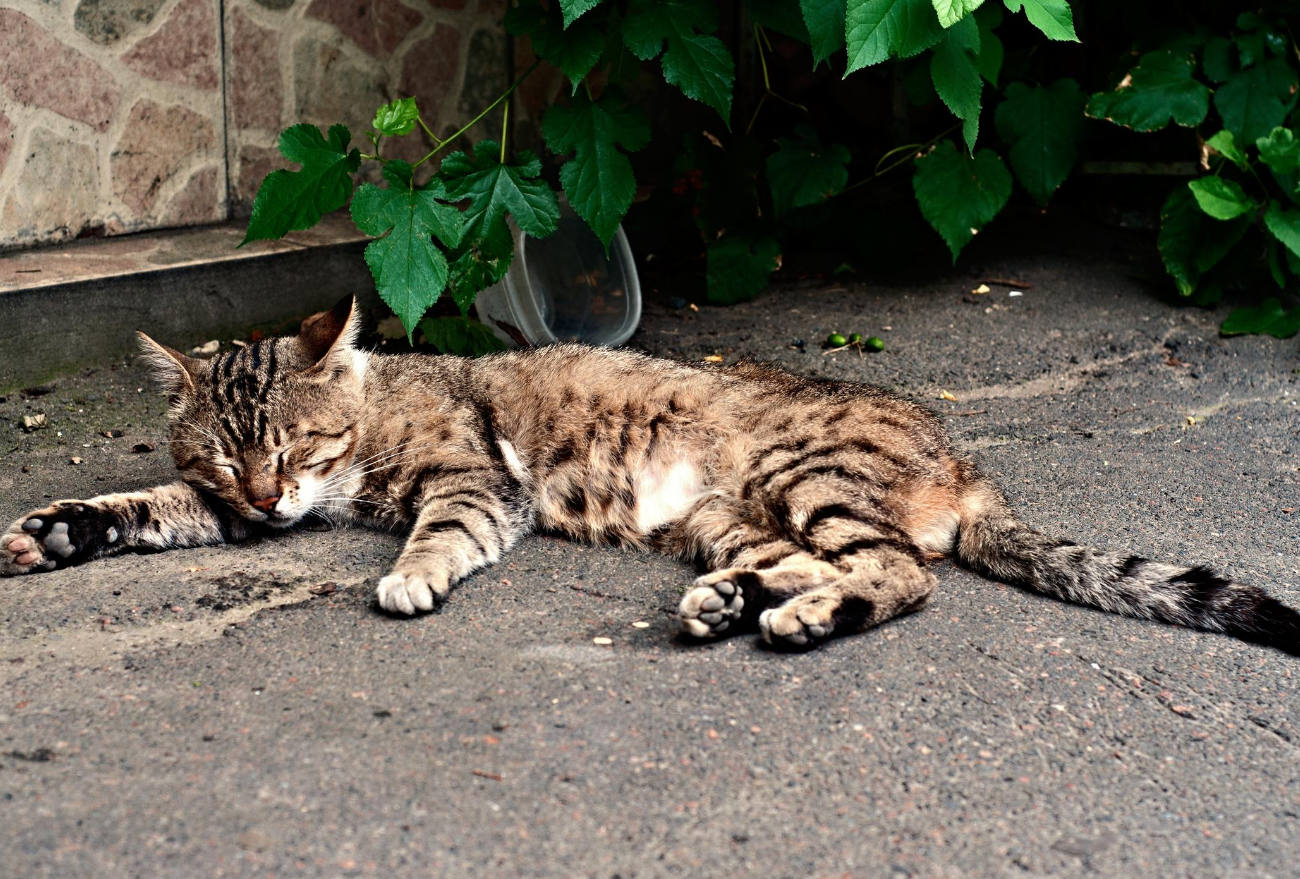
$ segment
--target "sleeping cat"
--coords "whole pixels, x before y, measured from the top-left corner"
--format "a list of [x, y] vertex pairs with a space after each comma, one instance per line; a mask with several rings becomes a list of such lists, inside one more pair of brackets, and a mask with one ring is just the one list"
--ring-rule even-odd
[[678, 616], [685, 636], [704, 639], [755, 631], [775, 647], [804, 648], [920, 608], [937, 586], [926, 560], [946, 554], [989, 577], [1108, 611], [1213, 631], [1300, 653], [1300, 615], [1257, 588], [1223, 579], [1208, 570], [1104, 553], [1040, 534], [1016, 519], [998, 490], [952, 447], [935, 415], [917, 405], [867, 385], [800, 377], [752, 362], [714, 368], [568, 344], [468, 360], [450, 356], [380, 355], [357, 350], [358, 315], [350, 299], [305, 321], [299, 336], [265, 340], [203, 362], [141, 337], [143, 347], [170, 398], [171, 447], [182, 481], [146, 490], [57, 503], [20, 518], [0, 540], [0, 575], [44, 572], [131, 550], [157, 550], [224, 543], [292, 526], [311, 514], [411, 532], [391, 572], [378, 581], [377, 603], [396, 615], [429, 612], [447, 598], [453, 584], [499, 558], [535, 527], [587, 540], [654, 548], [702, 564], [706, 572], [682, 598]]

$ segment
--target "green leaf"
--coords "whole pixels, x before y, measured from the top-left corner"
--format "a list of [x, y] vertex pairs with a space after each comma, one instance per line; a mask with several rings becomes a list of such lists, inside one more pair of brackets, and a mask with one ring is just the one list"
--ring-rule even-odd
[[256, 194], [246, 234], [240, 246], [254, 240], [281, 238], [290, 231], [307, 229], [319, 222], [323, 214], [339, 209], [347, 202], [353, 187], [351, 176], [360, 166], [360, 152], [356, 149], [348, 150], [350, 132], [346, 126], [336, 125], [329, 128], [328, 141], [314, 125], [300, 123], [281, 132], [278, 147], [285, 158], [302, 166], [298, 171], [274, 170], [264, 179]]
[[1285, 312], [1278, 298], [1268, 298], [1257, 307], [1245, 307], [1234, 309], [1223, 322], [1220, 328], [1220, 333], [1226, 336], [1244, 334], [1266, 334], [1279, 338], [1288, 338], [1300, 331], [1300, 306]]
[[814, 61], [814, 69], [845, 45], [846, 15], [846, 0], [800, 0], [799, 4], [804, 22], [808, 33]]
[[1003, 43], [993, 30], [1002, 23], [1002, 10], [992, 3], [980, 6], [974, 16], [979, 29], [979, 52], [977, 63], [981, 76], [992, 85], [996, 87], [1004, 57]]
[[900, 58], [912, 57], [933, 46], [944, 38], [945, 33], [930, 0], [847, 0], [846, 19], [846, 37], [848, 64], [845, 76], [861, 68], [879, 63], [894, 55]]
[[1266, 257], [1271, 276], [1280, 289], [1284, 289], [1286, 284], [1286, 277], [1281, 254], [1282, 249], [1278, 242], [1275, 238], [1269, 238], [1266, 250]]
[[1291, 129], [1276, 126], [1267, 136], [1256, 139], [1256, 145], [1260, 153], [1260, 157], [1275, 173], [1288, 174], [1300, 170], [1300, 145]]
[[630, 161], [619, 147], [632, 151], [640, 150], [650, 140], [650, 127], [645, 113], [639, 107], [624, 107], [621, 93], [612, 87], [595, 103], [584, 95], [576, 96], [569, 106], [554, 104], [545, 114], [542, 128], [547, 147], [558, 156], [575, 151], [575, 156], [561, 167], [560, 179], [570, 204], [592, 229], [607, 249], [635, 195], [636, 185]]
[[798, 139], [780, 138], [776, 140], [778, 150], [768, 157], [766, 164], [768, 181], [771, 189], [775, 211], [778, 216], [791, 209], [821, 202], [840, 192], [848, 181], [848, 163], [851, 157], [848, 148], [838, 144], [823, 145], [813, 129], [801, 124], [794, 129]]
[[467, 315], [479, 292], [499, 282], [509, 269], [514, 253], [514, 238], [507, 224], [503, 221], [483, 230], [483, 235], [463, 240], [461, 246], [449, 254], [450, 270], [449, 286], [451, 293], [463, 316]]
[[622, 36], [622, 17], [616, 5], [607, 12], [605, 43], [599, 64], [606, 70], [608, 83], [616, 85], [632, 82], [640, 75], [641, 61], [627, 47]]
[[728, 125], [734, 80], [734, 63], [730, 52], [722, 41], [710, 35], [718, 27], [718, 13], [714, 0], [631, 0], [622, 28], [624, 39], [629, 49], [643, 61], [657, 57], [667, 41], [661, 64], [665, 80], [680, 89], [687, 97], [707, 104], [717, 110]]
[[505, 344], [485, 324], [462, 317], [440, 316], [423, 319], [418, 326], [428, 343], [437, 348], [441, 353], [462, 356], [475, 357], [507, 349]]
[[1249, 163], [1246, 156], [1236, 144], [1233, 134], [1229, 131], [1223, 130], [1214, 135], [1206, 141], [1206, 145], [1213, 149], [1225, 158], [1232, 162], [1238, 167], [1245, 170]]
[[1206, 42], [1202, 57], [1202, 67], [1205, 74], [1212, 82], [1223, 82], [1232, 74], [1231, 54], [1232, 44], [1227, 38], [1216, 36], [1211, 38]]
[[923, 158], [917, 160], [913, 188], [923, 216], [947, 243], [955, 263], [958, 255], [975, 234], [997, 215], [1008, 199], [1012, 187], [1011, 177], [999, 156], [987, 148], [971, 156], [945, 141]]
[[560, 211], [555, 195], [545, 181], [536, 179], [541, 172], [541, 161], [531, 152], [522, 150], [517, 153], [515, 162], [504, 164], [499, 161], [500, 144], [486, 139], [475, 144], [472, 157], [460, 151], [449, 154], [443, 161], [439, 173], [445, 182], [450, 200], [469, 199], [470, 203], [463, 216], [466, 234], [479, 239], [510, 214], [526, 234], [539, 238], [548, 236], [555, 230]]
[[606, 37], [595, 16], [584, 18], [570, 27], [566, 25], [556, 4], [552, 3], [549, 9], [543, 9], [537, 0], [523, 0], [519, 6], [507, 10], [504, 21], [507, 31], [512, 34], [528, 36], [537, 55], [560, 69], [570, 81], [572, 93], [576, 93], [584, 77], [591, 72], [605, 49]]
[[559, 5], [563, 14], [563, 26], [567, 29], [583, 14], [598, 5], [603, 0], [559, 0]]
[[1007, 9], [1014, 14], [1023, 7], [1028, 20], [1051, 40], [1078, 42], [1073, 23], [1072, 12], [1066, 0], [1004, 0]]
[[931, 0], [942, 27], [949, 28], [968, 14], [976, 10], [985, 0]]
[[[810, 35], [799, 6], [789, 0], [744, 0], [752, 21], [762, 27], [782, 33], [806, 44], [810, 44]], [[843, 28], [841, 24], [840, 35], [842, 40]]]
[[712, 242], [707, 249], [707, 300], [716, 304], [732, 304], [753, 299], [765, 288], [776, 267], [781, 245], [770, 235], [753, 236], [739, 233], [730, 233]]
[[371, 126], [381, 134], [392, 136], [402, 136], [411, 132], [416, 126], [419, 114], [414, 96], [395, 100], [377, 109]]
[[1212, 220], [1199, 210], [1191, 190], [1185, 187], [1175, 187], [1163, 205], [1160, 213], [1161, 225], [1157, 243], [1165, 268], [1173, 278], [1182, 296], [1190, 296], [1196, 289], [1203, 275], [1221, 261], [1250, 227], [1250, 218], [1244, 216], [1225, 222]]
[[1182, 126], [1198, 125], [1207, 115], [1210, 90], [1193, 78], [1194, 62], [1189, 58], [1176, 55], [1168, 51], [1146, 53], [1127, 78], [1132, 82], [1114, 91], [1093, 94], [1087, 106], [1087, 116], [1106, 119], [1120, 125], [1144, 132], [1160, 130], [1172, 121]]
[[1296, 101], [1294, 90], [1297, 86], [1296, 75], [1284, 60], [1275, 58], [1233, 74], [1215, 91], [1214, 102], [1226, 129], [1230, 130], [1238, 140], [1249, 143], [1268, 136], [1272, 129], [1282, 124]]
[[1278, 201], [1271, 201], [1264, 218], [1265, 225], [1269, 232], [1293, 254], [1300, 258], [1300, 211], [1284, 209]]
[[1247, 213], [1258, 206], [1236, 182], [1219, 177], [1208, 176], [1191, 181], [1188, 186], [1202, 211], [1217, 220], [1230, 220]]
[[461, 214], [454, 206], [444, 203], [447, 193], [441, 182], [433, 179], [425, 188], [411, 189], [411, 166], [399, 161], [391, 161], [383, 168], [387, 188], [365, 183], [357, 192], [351, 207], [352, 218], [360, 230], [377, 239], [366, 246], [365, 257], [381, 297], [401, 320], [410, 336], [420, 318], [439, 296], [448, 281], [448, 265], [444, 255], [431, 239], [433, 235], [449, 248], [459, 245], [463, 234]]
[[1064, 78], [1047, 87], [1012, 83], [1006, 89], [1005, 98], [997, 108], [996, 123], [999, 136], [1010, 145], [1008, 158], [1018, 180], [1040, 205], [1046, 205], [1051, 195], [1064, 181], [1077, 158], [1079, 141], [1083, 131], [1085, 95], [1073, 79]]
[[963, 122], [963, 133], [968, 151], [973, 152], [978, 130], [983, 80], [980, 76], [976, 61], [979, 50], [979, 30], [973, 18], [964, 18], [950, 27], [943, 41], [936, 47], [931, 59], [931, 77], [937, 93], [946, 106]]

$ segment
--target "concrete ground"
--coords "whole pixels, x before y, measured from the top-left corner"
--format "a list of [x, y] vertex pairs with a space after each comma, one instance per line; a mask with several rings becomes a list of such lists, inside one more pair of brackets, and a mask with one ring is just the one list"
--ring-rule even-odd
[[[940, 564], [941, 591], [924, 612], [804, 655], [773, 654], [747, 637], [701, 647], [677, 642], [672, 611], [692, 571], [662, 558], [533, 537], [499, 566], [467, 581], [440, 614], [406, 621], [377, 614], [369, 591], [400, 549], [397, 537], [350, 530], [298, 533], [273, 542], [122, 558], [0, 583], [0, 868], [5, 877], [401, 876], [760, 877], [919, 876], [1295, 876], [1300, 847], [1300, 662], [1221, 637], [1113, 617], [1040, 598]], [[930, 403], [1032, 524], [1082, 542], [1184, 562], [1207, 562], [1300, 604], [1300, 379], [1296, 340], [1217, 337], [1218, 314], [1169, 308], [1133, 276], [1149, 269], [1150, 244], [1106, 236], [1021, 239], [989, 230], [956, 273], [920, 285], [784, 279], [762, 300], [728, 310], [650, 307], [634, 345], [676, 357], [760, 355], [804, 372], [882, 383]], [[0, 405], [0, 520], [52, 499], [140, 487], [170, 478], [161, 401], [135, 365], [107, 362], [37, 395], [12, 395]], [[887, 353], [823, 355], [815, 343], [831, 330], [883, 336]], [[1023, 295], [968, 293], [992, 277], [1024, 280]], [[49, 427], [25, 434], [20, 417], [41, 412]]]

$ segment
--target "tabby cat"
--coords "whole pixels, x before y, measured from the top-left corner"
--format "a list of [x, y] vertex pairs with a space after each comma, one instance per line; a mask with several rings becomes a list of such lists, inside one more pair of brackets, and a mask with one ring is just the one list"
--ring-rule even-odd
[[359, 318], [350, 300], [305, 321], [299, 336], [265, 340], [206, 360], [191, 359], [140, 334], [144, 349], [170, 397], [171, 447], [182, 481], [146, 490], [57, 503], [20, 518], [0, 540], [0, 573], [11, 575], [53, 570], [117, 553], [226, 543], [297, 524], [311, 514], [386, 528], [409, 528], [410, 536], [391, 572], [378, 581], [377, 603], [388, 612], [410, 615], [435, 609], [457, 581], [498, 559], [535, 527], [587, 540], [654, 548], [701, 563], [705, 571], [679, 603], [680, 628], [689, 637], [707, 639], [756, 630], [771, 645], [801, 649], [920, 608], [937, 586], [926, 560], [946, 554], [989, 577], [1104, 610], [1218, 632], [1300, 654], [1300, 615], [1257, 588], [1224, 579], [1207, 570], [1106, 553], [1040, 534], [1015, 518], [999, 491], [953, 448], [936, 417], [921, 406], [866, 385], [800, 377], [754, 362], [719, 367], [665, 361], [636, 353], [566, 344], [479, 358], [372, 354], [355, 348]]

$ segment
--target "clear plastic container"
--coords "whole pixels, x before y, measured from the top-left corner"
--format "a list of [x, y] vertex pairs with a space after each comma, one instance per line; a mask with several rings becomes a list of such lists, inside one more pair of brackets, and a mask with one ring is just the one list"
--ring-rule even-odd
[[587, 225], [561, 197], [561, 214], [555, 233], [544, 239], [529, 238], [512, 224], [516, 256], [502, 281], [480, 292], [475, 303], [479, 318], [504, 342], [510, 345], [541, 345], [562, 341], [576, 341], [597, 345], [620, 345], [632, 335], [641, 317], [641, 291], [631, 249], [621, 226], [614, 235], [607, 258], [604, 247]]

